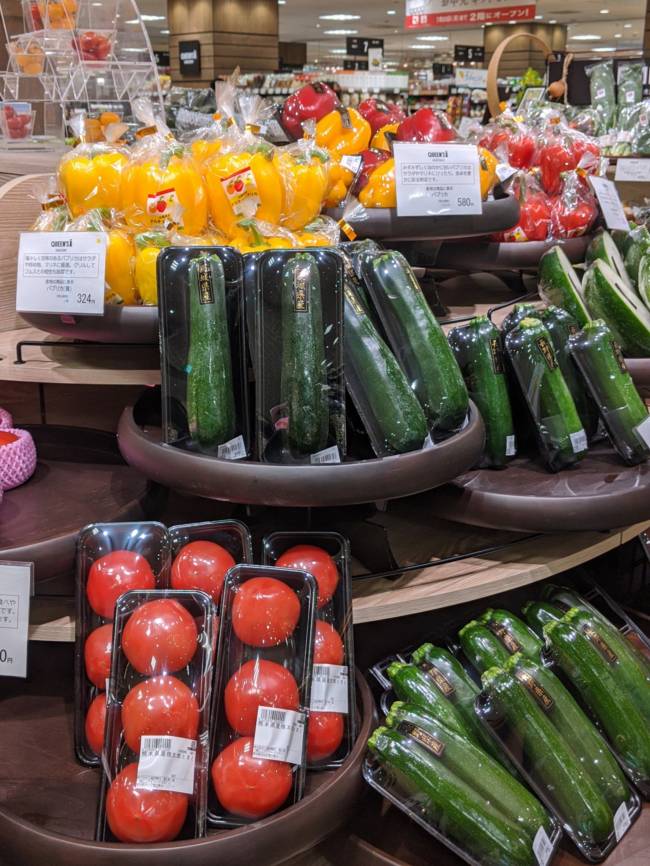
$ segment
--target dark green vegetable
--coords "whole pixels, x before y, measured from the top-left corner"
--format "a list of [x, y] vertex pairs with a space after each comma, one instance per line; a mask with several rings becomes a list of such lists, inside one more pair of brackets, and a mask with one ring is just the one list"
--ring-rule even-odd
[[506, 610], [496, 609], [488, 609], [478, 620], [483, 623], [497, 636], [509, 653], [523, 652], [527, 656], [534, 659], [539, 658], [543, 645], [541, 641], [527, 625], [512, 613]]
[[510, 653], [499, 638], [483, 624], [473, 619], [459, 631], [459, 638], [463, 651], [470, 662], [480, 674], [492, 666], [503, 666], [508, 660]]
[[541, 257], [538, 269], [538, 286], [540, 295], [546, 302], [565, 309], [575, 320], [580, 327], [584, 326], [589, 320], [590, 316], [584, 301], [580, 281], [567, 256], [560, 246], [555, 246]]
[[217, 255], [196, 258], [191, 261], [189, 269], [189, 344], [187, 360], [187, 384], [186, 405], [189, 430], [192, 437], [203, 446], [213, 447], [228, 441], [235, 435], [236, 429], [230, 343], [226, 304], [224, 268], [221, 261]]
[[512, 310], [504, 319], [501, 325], [501, 333], [503, 338], [525, 318], [530, 317], [539, 318], [539, 311], [537, 305], [528, 301], [523, 303], [518, 303], [513, 306]]
[[543, 635], [543, 627], [546, 623], [561, 619], [563, 615], [563, 611], [551, 604], [538, 601], [529, 601], [522, 609], [527, 622], [534, 632], [541, 638]]

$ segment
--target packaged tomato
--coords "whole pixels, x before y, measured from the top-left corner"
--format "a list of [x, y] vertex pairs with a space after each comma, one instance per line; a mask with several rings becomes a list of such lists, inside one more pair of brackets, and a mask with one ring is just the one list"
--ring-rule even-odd
[[351, 750], [355, 740], [357, 727], [355, 695], [355, 682], [349, 541], [337, 532], [274, 532], [263, 538], [263, 555], [265, 563], [284, 568], [295, 568], [312, 573], [316, 580], [318, 593], [315, 627], [310, 712], [307, 727], [307, 769], [328, 769], [340, 766]]
[[130, 590], [151, 590], [167, 588], [171, 563], [171, 546], [166, 526], [157, 522], [91, 524], [80, 531], [77, 541], [76, 567], [75, 703], [74, 740], [77, 759], [86, 766], [99, 766], [102, 748], [105, 690], [111, 667], [114, 611], [118, 597]]
[[234, 566], [227, 575], [222, 595], [211, 746], [208, 823], [223, 827], [239, 826], [259, 820], [301, 799], [304, 790], [314, 628], [317, 593], [316, 579], [306, 571], [244, 564]]
[[198, 838], [205, 836], [209, 746], [209, 718], [216, 644], [214, 604], [207, 594], [197, 590], [131, 590], [120, 597], [115, 608], [111, 673], [107, 691], [105, 741], [102, 757], [103, 773], [97, 829], [98, 841], [148, 844]]
[[568, 172], [563, 175], [563, 185], [561, 194], [552, 200], [551, 213], [552, 235], [557, 238], [571, 238], [584, 235], [590, 230], [598, 215], [599, 211], [597, 201], [586, 180], [576, 172]]

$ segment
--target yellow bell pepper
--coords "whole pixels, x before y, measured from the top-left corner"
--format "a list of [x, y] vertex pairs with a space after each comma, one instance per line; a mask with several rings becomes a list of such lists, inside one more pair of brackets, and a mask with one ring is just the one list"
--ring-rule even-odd
[[278, 224], [283, 210], [284, 194], [281, 176], [270, 148], [252, 152], [232, 153], [214, 157], [204, 167], [212, 220], [217, 229], [229, 238], [237, 231], [237, 223], [245, 218], [257, 218], [274, 224]]
[[122, 229], [110, 229], [108, 233], [105, 268], [106, 302], [116, 304], [133, 305], [139, 303], [135, 284], [135, 263], [136, 251], [132, 235]]
[[284, 186], [284, 203], [281, 224], [293, 232], [303, 227], [316, 218], [320, 212], [328, 185], [327, 154], [323, 151], [313, 151], [310, 155], [306, 154], [305, 159], [297, 158], [286, 152], [279, 152], [275, 158]]
[[335, 110], [331, 111], [316, 123], [316, 142], [318, 146], [327, 148], [332, 156], [337, 159], [344, 155], [355, 155], [360, 153], [368, 147], [371, 136], [371, 126], [355, 109], [351, 108], [343, 111]]
[[121, 208], [128, 225], [139, 229], [167, 227], [171, 223], [178, 225], [188, 234], [199, 235], [206, 231], [208, 220], [208, 205], [206, 188], [200, 173], [194, 163], [178, 145], [171, 145], [165, 153], [144, 153], [140, 159], [134, 159], [123, 172], [121, 188]]
[[492, 188], [496, 180], [496, 169], [498, 164], [498, 160], [490, 151], [482, 147], [479, 150], [480, 186], [482, 199], [486, 199], [489, 192]]
[[353, 173], [342, 166], [337, 162], [331, 161], [328, 176], [328, 183], [324, 201], [325, 206], [329, 208], [337, 207], [345, 198], [349, 187], [354, 177]]
[[103, 147], [95, 149], [82, 146], [79, 153], [73, 152], [61, 161], [58, 172], [59, 184], [73, 216], [79, 216], [94, 208], [118, 209], [120, 205], [120, 189], [122, 175], [129, 161], [126, 154], [116, 150], [107, 150]]
[[144, 305], [156, 305], [158, 300], [157, 279], [157, 259], [161, 249], [169, 245], [169, 241], [163, 232], [152, 231], [142, 233], [136, 236], [135, 279], [135, 286]]
[[230, 244], [243, 253], [261, 252], [269, 249], [284, 249], [299, 246], [297, 239], [292, 233], [280, 228], [251, 219], [252, 220], [243, 220], [238, 223], [235, 231], [231, 237]]
[[372, 138], [370, 146], [373, 148], [382, 150], [391, 151], [390, 143], [387, 134], [392, 134], [396, 132], [400, 124], [398, 123], [390, 123], [380, 128]]
[[359, 202], [368, 208], [387, 208], [396, 207], [395, 163], [392, 157], [379, 165], [370, 173], [368, 181], [359, 194]]
[[219, 154], [221, 150], [222, 144], [221, 139], [197, 139], [191, 142], [190, 147], [192, 157], [201, 168], [207, 160]]

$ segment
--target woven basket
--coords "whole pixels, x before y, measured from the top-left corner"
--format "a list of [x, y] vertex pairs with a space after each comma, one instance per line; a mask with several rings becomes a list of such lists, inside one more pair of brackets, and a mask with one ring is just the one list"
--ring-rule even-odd
[[544, 53], [547, 60], [555, 55], [548, 44], [541, 38], [531, 33], [522, 32], [516, 33], [504, 39], [497, 47], [489, 62], [487, 78], [487, 91], [488, 105], [491, 115], [495, 117], [501, 114], [500, 102], [498, 92], [498, 69], [503, 54], [510, 44], [514, 41], [521, 38], [526, 38], [537, 45]]
[[5, 431], [19, 437], [17, 441], [0, 446], [0, 489], [9, 490], [26, 482], [34, 473], [36, 466], [36, 449], [31, 434], [27, 431], [15, 428], [11, 428]]

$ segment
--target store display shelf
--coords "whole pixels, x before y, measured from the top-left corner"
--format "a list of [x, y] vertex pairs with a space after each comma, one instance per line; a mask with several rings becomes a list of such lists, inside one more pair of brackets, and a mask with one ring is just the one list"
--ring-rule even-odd
[[522, 270], [536, 272], [541, 256], [552, 247], [560, 245], [572, 263], [584, 262], [584, 254], [592, 236], [588, 235], [561, 241], [554, 240], [525, 242], [519, 243], [475, 242], [470, 245], [450, 242], [441, 245], [436, 261], [436, 268], [455, 270], [462, 272], [506, 270]]
[[103, 316], [62, 316], [50, 314], [32, 313], [25, 313], [21, 316], [29, 325], [42, 331], [69, 339], [98, 342], [158, 344], [158, 309], [154, 306], [124, 306], [106, 305]]
[[141, 427], [136, 423], [132, 407], [125, 408], [118, 426], [118, 444], [124, 459], [147, 477], [175, 490], [195, 496], [252, 505], [295, 506], [342, 506], [399, 498], [434, 488], [463, 472], [476, 461], [483, 447], [484, 429], [480, 415], [472, 404], [468, 423], [464, 429], [451, 438], [431, 448], [383, 458], [323, 465], [292, 465], [222, 460], [161, 444], [161, 430], [157, 427]]
[[3, 689], [0, 710], [3, 735], [0, 741], [0, 758], [5, 782], [0, 799], [0, 862], [20, 866], [46, 863], [50, 866], [85, 866], [89, 863], [134, 866], [153, 863], [157, 866], [212, 866], [216, 863], [227, 863], [231, 866], [273, 866], [315, 846], [344, 822], [362, 790], [360, 767], [367, 739], [375, 721], [373, 700], [364, 678], [357, 674], [357, 691], [361, 721], [358, 739], [348, 760], [339, 770], [310, 774], [307, 797], [294, 806], [264, 820], [235, 830], [221, 831], [200, 840], [141, 846], [97, 843], [93, 840], [99, 784], [98, 770], [81, 768], [75, 761], [72, 740], [72, 646], [32, 646], [29, 681], [13, 680]]
[[35, 562], [36, 593], [62, 591], [61, 583], [73, 592], [71, 573], [74, 560], [76, 538], [79, 528], [94, 521], [141, 520], [158, 497], [158, 493], [140, 473], [124, 463], [117, 449], [114, 434], [89, 429], [51, 425], [27, 427], [35, 441], [38, 458], [37, 468], [31, 479], [21, 486], [5, 492], [0, 509], [0, 560]]
[[[513, 196], [508, 195], [503, 198], [483, 202], [482, 214], [458, 216], [454, 215], [423, 217], [398, 217], [395, 209], [379, 208], [365, 210], [357, 217], [353, 214], [345, 218], [361, 238], [373, 238], [387, 242], [396, 241], [406, 241], [439, 240], [457, 237], [465, 237], [489, 234], [507, 229], [516, 224], [519, 218], [519, 204]], [[341, 219], [342, 213], [340, 209], [329, 212], [336, 219]]]

